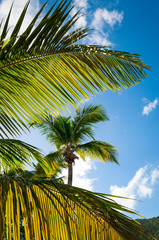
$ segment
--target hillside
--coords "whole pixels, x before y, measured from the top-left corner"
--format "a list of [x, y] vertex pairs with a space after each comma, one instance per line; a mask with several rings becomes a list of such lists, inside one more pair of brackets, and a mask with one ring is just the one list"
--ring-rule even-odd
[[137, 219], [137, 221], [141, 223], [147, 230], [148, 228], [148, 230], [155, 238], [159, 240], [159, 216], [157, 217], [152, 218], [145, 220], [147, 219]]

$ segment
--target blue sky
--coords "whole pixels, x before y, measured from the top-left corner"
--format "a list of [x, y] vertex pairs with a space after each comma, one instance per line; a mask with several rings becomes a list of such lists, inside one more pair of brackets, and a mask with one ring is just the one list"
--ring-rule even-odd
[[[109, 115], [110, 121], [98, 125], [96, 129], [96, 139], [101, 140], [108, 141], [118, 148], [118, 159], [120, 166], [113, 164], [105, 164], [90, 160], [85, 163], [78, 161], [74, 168], [75, 177], [74, 184], [80, 184], [80, 187], [86, 187], [94, 191], [117, 195], [121, 195], [140, 200], [139, 202], [129, 200], [119, 202], [125, 205], [136, 210], [147, 218], [159, 215], [158, 199], [159, 197], [159, 145], [158, 141], [159, 123], [159, 104], [158, 61], [159, 50], [158, 45], [159, 40], [158, 17], [159, 2], [156, 0], [152, 1], [146, 0], [114, 0], [110, 1], [76, 0], [76, 11], [82, 6], [83, 15], [77, 24], [78, 27], [84, 27], [89, 26], [95, 29], [94, 33], [85, 40], [89, 44], [98, 44], [111, 45], [117, 50], [126, 51], [141, 54], [144, 62], [151, 66], [152, 70], [148, 74], [147, 78], [142, 83], [122, 92], [107, 92], [90, 99], [90, 102], [96, 104], [103, 104]], [[40, 148], [46, 153], [51, 152], [51, 147], [46, 142], [45, 138], [40, 135], [37, 130], [33, 130], [30, 134], [23, 135], [22, 139]], [[27, 20], [24, 25], [27, 24], [43, 2], [38, 0], [31, 0], [30, 9], [28, 13]], [[25, 0], [14, 0], [14, 15], [12, 18], [12, 24], [14, 24], [16, 17], [24, 5]], [[0, 2], [0, 15], [3, 16], [5, 11], [6, 13], [13, 0], [4, 0]]]

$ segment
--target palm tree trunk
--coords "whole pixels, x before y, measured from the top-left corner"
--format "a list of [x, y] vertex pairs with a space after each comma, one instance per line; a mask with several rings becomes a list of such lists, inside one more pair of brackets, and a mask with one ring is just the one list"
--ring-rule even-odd
[[73, 168], [72, 163], [74, 162], [70, 161], [68, 163], [68, 185], [72, 186], [72, 182], [73, 172]]

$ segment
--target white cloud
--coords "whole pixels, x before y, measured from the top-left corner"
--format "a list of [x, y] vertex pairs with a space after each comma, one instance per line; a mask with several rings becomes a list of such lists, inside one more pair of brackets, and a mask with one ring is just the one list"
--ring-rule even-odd
[[156, 184], [158, 179], [159, 179], [159, 167], [155, 169], [151, 172], [151, 183], [152, 185]]
[[[144, 167], [139, 169], [136, 173], [134, 177], [128, 182], [127, 186], [124, 186], [120, 187], [116, 185], [114, 185], [110, 186], [110, 190], [112, 195], [116, 195], [134, 199], [140, 199], [138, 200], [148, 197], [152, 197], [153, 190], [153, 186], [157, 183], [157, 181], [159, 178], [159, 167], [156, 168], [152, 170], [147, 166]], [[122, 205], [127, 207], [131, 209], [134, 209], [138, 201], [126, 199], [116, 199], [116, 201]]]
[[78, 12], [80, 10], [81, 17], [78, 19], [75, 25], [76, 28], [86, 27], [87, 23], [86, 16], [87, 12], [88, 4], [87, 0], [74, 0], [73, 4], [74, 6], [74, 7], [71, 12], [71, 16], [72, 16]]
[[94, 44], [106, 46], [111, 46], [113, 45], [111, 41], [108, 40], [109, 36], [109, 34], [102, 31], [98, 31], [94, 30], [94, 31], [88, 38], [88, 40], [91, 45]]
[[[105, 8], [103, 9], [99, 9], [101, 8], [96, 9], [94, 13], [90, 13], [89, 8], [88, 0], [74, 0], [73, 3], [75, 6], [71, 12], [71, 16], [73, 16], [77, 11], [81, 10], [80, 12], [81, 16], [77, 21], [75, 24], [75, 28], [78, 28], [85, 27], [89, 26], [95, 29], [95, 30], [92, 35], [87, 37], [89, 38], [85, 38], [84, 43], [85, 43], [109, 46], [113, 45], [111, 41], [109, 40], [109, 36], [108, 32], [105, 31], [105, 23], [112, 28], [116, 24], [120, 24], [123, 18], [123, 12], [118, 12], [117, 10], [109, 11]], [[39, 0], [32, 0], [30, 3], [25, 19], [25, 20], [20, 31], [23, 32], [31, 21], [36, 12], [39, 10], [40, 6]], [[10, 21], [10, 26], [12, 30], [16, 23], [25, 4], [26, 4], [27, 0], [15, 0], [13, 6], [13, 8]], [[2, 0], [0, 4], [0, 20], [5, 16], [7, 16], [10, 7], [13, 1], [11, 0]]]
[[148, 102], [149, 104], [149, 100], [148, 99], [144, 97], [143, 99], [142, 97], [142, 101], [147, 104]]
[[[13, 7], [10, 19], [9, 26], [13, 29], [25, 5], [28, 0], [14, 0], [16, 1], [10, 0], [2, 0], [0, 4], [0, 17], [2, 21], [2, 18], [7, 16], [10, 8], [13, 2]], [[35, 15], [39, 9], [39, 0], [35, 0], [30, 2], [28, 10], [26, 14], [24, 22], [21, 29], [21, 32], [23, 32], [31, 21], [32, 19]]]
[[97, 29], [98, 29], [102, 30], [104, 27], [105, 23], [106, 23], [112, 27], [116, 24], [118, 23], [120, 24], [123, 19], [123, 12], [119, 13], [117, 10], [109, 11], [105, 8], [103, 9], [98, 8], [94, 13], [94, 18], [92, 22], [92, 26], [93, 26]]
[[94, 13], [92, 22], [91, 23], [91, 27], [95, 29], [95, 30], [89, 38], [90, 45], [91, 44], [97, 44], [106, 46], [110, 46], [114, 44], [109, 40], [109, 36], [108, 32], [105, 32], [105, 28], [106, 24], [111, 27], [111, 29], [113, 28], [115, 24], [119, 24], [122, 22], [123, 18], [123, 12], [120, 12], [120, 14], [117, 10], [109, 11], [106, 8], [102, 9], [98, 8]]
[[[88, 159], [85, 161], [84, 161], [79, 158], [80, 159], [75, 161], [75, 165], [73, 167], [73, 186], [75, 186], [89, 190], [93, 191], [93, 182], [97, 179], [89, 178], [87, 174], [93, 169], [95, 169], [95, 164], [92, 160]], [[65, 181], [65, 183], [67, 183], [67, 179], [66, 179], [68, 174], [68, 170], [66, 169], [65, 168], [62, 172], [61, 176], [66, 176]]]
[[88, 27], [88, 26], [94, 29], [94, 30], [91, 35], [90, 35], [82, 41], [84, 42], [82, 43], [89, 44], [94, 44], [108, 46], [112, 46], [113, 44], [109, 39], [108, 28], [106, 32], [105, 29], [107, 23], [107, 28], [109, 25], [109, 29], [114, 27], [114, 25], [119, 24], [122, 22], [123, 18], [123, 12], [119, 12], [116, 10], [108, 11], [105, 7], [104, 9], [98, 8], [93, 13], [89, 11], [89, 7], [88, 0], [74, 0], [73, 4], [75, 5], [74, 9], [72, 10], [71, 15], [72, 17], [77, 11], [81, 10], [81, 16], [78, 20], [75, 25], [76, 28], [84, 27]]
[[147, 115], [148, 116], [150, 112], [154, 109], [156, 109], [156, 108], [158, 104], [158, 99], [156, 98], [153, 102], [149, 102], [146, 106], [144, 106], [142, 113], [143, 115]]

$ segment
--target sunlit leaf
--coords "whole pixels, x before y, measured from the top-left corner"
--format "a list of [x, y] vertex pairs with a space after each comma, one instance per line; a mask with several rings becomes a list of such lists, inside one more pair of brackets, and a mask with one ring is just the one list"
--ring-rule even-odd
[[[74, 106], [83, 99], [102, 91], [109, 90], [115, 91], [130, 87], [140, 82], [146, 77], [146, 71], [150, 67], [143, 63], [139, 55], [125, 52], [115, 51], [104, 46], [84, 45], [76, 43], [81, 39], [87, 36], [90, 32], [89, 28], [72, 29], [79, 17], [78, 13], [69, 18], [71, 11], [73, 7], [70, 2], [62, 0], [61, 2], [55, 3], [38, 23], [37, 22], [46, 4], [45, 3], [23, 33], [20, 33], [21, 26], [25, 18], [29, 2], [25, 6], [13, 30], [8, 34], [8, 26], [10, 19], [10, 15], [12, 8], [10, 9], [2, 30], [2, 34], [0, 40], [0, 100], [0, 112], [5, 112], [7, 118], [22, 119], [26, 121], [31, 118], [36, 119], [36, 113], [44, 113], [44, 109], [53, 114], [55, 114]], [[1, 130], [0, 134], [4, 136], [11, 134], [18, 135], [17, 128], [15, 132], [13, 127], [19, 128], [19, 123], [12, 126], [12, 131], [8, 128]]]
[[[79, 239], [83, 240], [110, 239], [132, 240], [149, 239], [148, 233], [145, 233], [139, 223], [126, 216], [122, 211], [126, 213], [134, 213], [130, 210], [125, 208], [111, 200], [107, 195], [95, 193], [86, 190], [68, 186], [54, 181], [43, 178], [38, 178], [34, 177], [29, 179], [17, 176], [14, 173], [14, 176], [0, 175], [0, 198], [4, 200], [1, 201], [0, 208], [1, 229], [0, 234], [1, 239], [5, 238], [10, 239], [12, 235], [14, 239], [20, 239], [20, 224], [23, 224], [23, 230], [25, 233], [26, 240], [35, 239], [35, 240], [44, 239], [55, 239], [74, 240]], [[20, 219], [22, 219], [22, 223], [20, 223]]]

